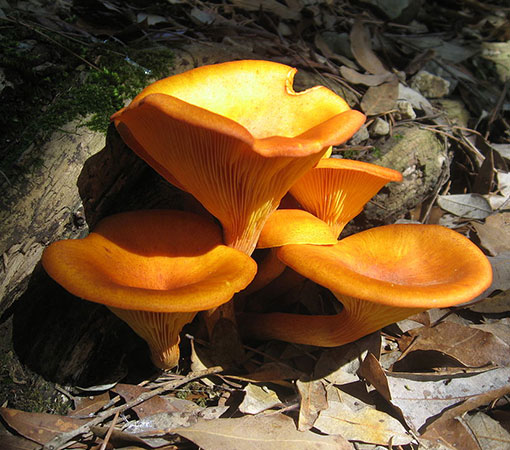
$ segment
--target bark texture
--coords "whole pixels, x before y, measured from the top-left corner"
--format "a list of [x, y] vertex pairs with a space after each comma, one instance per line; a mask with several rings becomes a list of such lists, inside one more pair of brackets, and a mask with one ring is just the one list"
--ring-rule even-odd
[[380, 157], [369, 162], [400, 171], [403, 175], [403, 181], [399, 183], [390, 183], [371, 201], [367, 204], [361, 218], [372, 226], [394, 222], [416, 207], [434, 196], [446, 180], [449, 173], [449, 163], [446, 144], [439, 139], [436, 134], [431, 131], [420, 129], [418, 126], [399, 126], [394, 128], [391, 137], [385, 139], [380, 146], [376, 144], [381, 153]]

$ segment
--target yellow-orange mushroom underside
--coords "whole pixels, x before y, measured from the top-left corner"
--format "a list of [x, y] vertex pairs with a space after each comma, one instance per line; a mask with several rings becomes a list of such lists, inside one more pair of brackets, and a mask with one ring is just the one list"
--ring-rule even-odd
[[295, 209], [277, 209], [268, 218], [263, 228], [257, 243], [257, 249], [269, 249], [258, 262], [258, 270], [254, 279], [243, 293], [247, 295], [260, 289], [268, 284], [280, 275], [285, 270], [286, 266], [276, 255], [276, 247], [293, 244], [332, 245], [338, 242], [329, 226], [324, 222], [306, 211]]
[[388, 182], [403, 180], [400, 172], [387, 168], [364, 162], [345, 159], [330, 158], [323, 159], [314, 167], [293, 184], [289, 192], [300, 204], [304, 209], [328, 223], [337, 237], [339, 236], [346, 224], [361, 212], [365, 204]]
[[292, 90], [292, 83], [296, 69], [281, 64], [264, 61], [236, 61], [199, 68], [161, 80], [148, 87], [127, 107], [112, 116], [118, 131], [129, 146], [170, 182], [192, 194], [222, 223], [226, 244], [251, 254], [267, 216], [273, 211], [295, 180], [316, 164], [330, 146], [342, 143], [352, 136], [365, 120], [364, 115], [349, 108], [345, 101], [326, 88], [319, 86], [297, 93]]
[[432, 308], [448, 307], [471, 300], [485, 290], [491, 284], [492, 274], [490, 263], [483, 253], [468, 239], [456, 232], [440, 226], [400, 224], [379, 227], [347, 237], [333, 246], [291, 245], [276, 250], [279, 258], [298, 273], [331, 290], [344, 307], [340, 314], [328, 316], [310, 316], [280, 313], [264, 314], [245, 314], [240, 319], [240, 329], [248, 336], [263, 339], [276, 339], [297, 343], [330, 347], [345, 344], [416, 313]]
[[221, 230], [216, 224], [198, 215], [179, 211], [152, 210], [123, 213], [103, 219], [92, 233], [83, 239], [58, 241], [52, 244], [44, 251], [42, 261], [47, 273], [72, 294], [91, 301], [104, 304], [125, 321], [142, 337], [147, 341], [151, 350], [154, 363], [162, 368], [170, 368], [177, 364], [179, 335], [183, 325], [191, 321], [197, 312], [216, 307], [230, 300], [233, 295], [249, 284], [256, 272], [256, 263], [245, 254], [222, 244]]

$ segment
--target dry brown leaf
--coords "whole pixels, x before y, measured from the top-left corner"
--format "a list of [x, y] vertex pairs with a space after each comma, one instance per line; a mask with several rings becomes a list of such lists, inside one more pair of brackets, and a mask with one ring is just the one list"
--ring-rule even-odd
[[364, 359], [360, 368], [360, 375], [366, 379], [385, 399], [389, 400], [391, 399], [391, 395], [386, 374], [380, 364], [378, 360], [373, 354], [369, 353], [365, 359]]
[[489, 147], [484, 160], [475, 178], [471, 192], [480, 194], [485, 195], [489, 194], [492, 190], [494, 183], [495, 176], [494, 163], [494, 151]]
[[436, 420], [429, 423], [426, 428], [428, 430], [430, 426], [435, 426], [439, 427], [439, 422], [447, 422], [457, 417], [461, 417], [466, 413], [474, 410], [482, 406], [490, 404], [493, 402], [506, 395], [510, 392], [510, 384], [493, 390], [491, 390], [477, 396], [470, 398], [463, 402], [446, 411]]
[[239, 406], [239, 411], [245, 414], [257, 414], [266, 410], [282, 404], [282, 402], [275, 391], [272, 390], [265, 386], [260, 386], [250, 383], [242, 390], [245, 392], [245, 396], [242, 402]]
[[0, 434], [0, 441], [2, 450], [36, 450], [40, 449], [40, 445], [30, 440], [17, 436], [2, 434]]
[[[132, 408], [137, 414], [140, 419], [162, 412], [178, 412], [187, 413], [201, 408], [192, 401], [171, 397], [156, 396]], [[148, 391], [148, 389], [140, 386], [119, 383], [112, 390], [124, 398], [125, 401], [128, 402], [138, 397], [143, 393]]]
[[352, 27], [350, 35], [351, 45], [351, 50], [360, 66], [372, 74], [379, 74], [388, 72], [388, 71], [373, 51], [371, 45], [369, 32], [361, 20], [356, 19]]
[[395, 79], [395, 75], [389, 72], [386, 72], [378, 74], [362, 74], [346, 66], [341, 66], [340, 69], [341, 74], [345, 79], [351, 83], [356, 84], [362, 84], [366, 86], [377, 86], [381, 84]]
[[[169, 440], [165, 437], [150, 437], [144, 438], [122, 431], [115, 429], [113, 429], [110, 435], [108, 443], [116, 449], [129, 447], [130, 450], [143, 450], [148, 447], [157, 448], [160, 450], [164, 450], [168, 444]], [[97, 426], [91, 427], [91, 431], [97, 436], [104, 439], [110, 430], [110, 427], [106, 426]], [[175, 446], [168, 449], [169, 450], [175, 450]]]
[[492, 216], [487, 217], [484, 224], [477, 223], [473, 223], [479, 238], [481, 244], [490, 254], [494, 256], [504, 252], [510, 252], [510, 213], [507, 212], [490, 215]]
[[470, 219], [484, 219], [492, 214], [492, 209], [487, 199], [479, 194], [471, 193], [466, 194], [446, 195], [438, 195], [437, 203], [442, 209], [459, 217]]
[[[420, 429], [426, 422], [439, 415], [449, 408], [461, 402], [474, 399], [491, 391], [499, 391], [499, 389], [507, 389], [510, 383], [510, 368], [500, 368], [470, 376], [452, 378], [446, 375], [442, 380], [426, 381], [420, 381], [409, 378], [402, 378], [389, 375], [388, 382], [391, 394], [391, 403], [401, 411], [407, 423], [416, 430]], [[485, 397], [481, 398], [485, 401]]]
[[403, 445], [410, 444], [413, 440], [412, 436], [408, 434], [402, 424], [397, 420], [388, 414], [370, 407], [367, 407], [354, 411], [342, 402], [329, 400], [329, 409], [321, 411], [319, 417], [315, 423], [315, 427], [322, 432], [331, 435], [340, 435], [349, 440], [382, 445]]
[[380, 355], [381, 341], [381, 337], [380, 333], [372, 333], [370, 335], [349, 344], [322, 352], [315, 366], [314, 373], [314, 378], [319, 379], [323, 378], [329, 382], [337, 385], [359, 381], [358, 373], [361, 363], [368, 353]]
[[439, 352], [443, 355], [453, 359], [465, 367], [481, 367], [493, 364], [501, 366], [510, 366], [510, 347], [499, 338], [488, 332], [451, 322], [443, 322], [433, 327], [422, 327], [408, 332], [412, 342], [407, 348], [401, 348], [404, 352], [403, 356], [393, 367], [398, 370], [410, 370], [401, 368], [406, 359], [414, 359], [413, 370], [424, 370], [432, 367], [428, 365], [426, 352]]
[[8, 408], [0, 408], [0, 414], [7, 424], [23, 436], [36, 442], [42, 445], [48, 442], [56, 436], [61, 433], [73, 430], [87, 422], [87, 419], [78, 419], [64, 416], [41, 413], [31, 413]]
[[68, 413], [68, 416], [85, 416], [93, 414], [100, 410], [104, 406], [109, 402], [110, 398], [108, 392], [105, 392], [100, 395], [80, 398], [79, 402], [76, 404], [76, 408]]
[[340, 436], [324, 436], [308, 431], [301, 432], [297, 430], [293, 420], [289, 417], [277, 413], [277, 415], [266, 415], [248, 416], [232, 419], [220, 419], [213, 421], [201, 421], [187, 428], [179, 428], [172, 431], [190, 440], [205, 450], [273, 450], [277, 448], [288, 450], [353, 450], [352, 445]]
[[322, 380], [303, 381], [297, 380], [296, 386], [300, 395], [300, 406], [298, 422], [298, 431], [306, 431], [312, 428], [320, 412], [328, 408], [328, 402], [326, 396], [326, 391]]
[[283, 19], [288, 19], [297, 20], [301, 18], [301, 14], [298, 10], [290, 8], [287, 6], [275, 0], [231, 0], [231, 3], [235, 6], [241, 9], [248, 11], [265, 11], [273, 13], [277, 16]]
[[461, 406], [471, 408], [471, 405], [478, 404], [479, 401], [485, 402], [488, 396], [498, 395], [510, 389], [510, 368], [499, 368], [472, 375], [468, 374], [460, 374], [454, 377], [450, 375], [440, 376], [433, 374], [412, 374], [384, 373], [377, 360], [369, 355], [365, 360], [362, 367], [362, 374], [396, 409], [400, 411], [407, 424], [413, 429], [418, 430], [426, 423], [437, 419], [445, 410], [452, 411], [454, 406], [466, 402]]
[[510, 346], [510, 318], [502, 318], [490, 323], [476, 324], [472, 325], [472, 327], [485, 331], [489, 332], [493, 334]]
[[510, 289], [510, 252], [505, 252], [493, 257], [488, 257], [492, 267], [493, 271], [493, 281], [490, 287], [487, 291], [487, 295], [496, 290], [506, 291]]
[[482, 450], [501, 450], [510, 448], [510, 433], [503, 428], [497, 421], [491, 418], [486, 414], [478, 411], [474, 416], [466, 418], [467, 424], [481, 446]]
[[136, 421], [131, 422], [125, 427], [123, 431], [144, 436], [160, 436], [168, 433], [175, 428], [182, 427], [187, 427], [196, 423], [200, 419], [213, 420], [221, 416], [228, 408], [227, 406], [215, 406], [217, 407], [199, 408], [196, 410], [185, 412], [164, 412], [155, 414]]
[[510, 411], [501, 409], [493, 409], [490, 414], [492, 418], [493, 418], [498, 421], [499, 424], [506, 430], [510, 432]]
[[496, 295], [492, 297], [487, 298], [469, 307], [471, 311], [484, 314], [499, 314], [503, 313], [510, 312], [510, 290]]
[[453, 450], [457, 449], [468, 450], [482, 450], [474, 438], [472, 434], [463, 421], [454, 418], [444, 421], [439, 421], [433, 423], [420, 437], [431, 441], [442, 443]]
[[247, 375], [238, 378], [246, 381], [257, 382], [275, 382], [300, 378], [303, 374], [299, 371], [289, 366], [289, 365], [277, 362], [271, 362], [262, 365], [254, 371]]
[[398, 80], [394, 80], [378, 86], [374, 86], [369, 88], [364, 95], [361, 102], [361, 109], [368, 115], [375, 115], [384, 113], [394, 109], [398, 94]]

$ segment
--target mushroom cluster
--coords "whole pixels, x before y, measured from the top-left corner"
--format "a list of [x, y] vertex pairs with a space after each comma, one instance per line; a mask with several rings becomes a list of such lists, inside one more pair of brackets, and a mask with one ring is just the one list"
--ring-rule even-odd
[[[478, 295], [491, 282], [490, 264], [477, 247], [461, 235], [445, 228], [425, 225], [398, 225], [376, 228], [338, 241], [342, 229], [385, 184], [403, 178], [399, 172], [366, 163], [330, 158], [331, 147], [345, 142], [363, 125], [366, 116], [350, 108], [343, 99], [322, 85], [296, 93], [293, 88], [294, 68], [276, 62], [247, 60], [200, 67], [156, 82], [144, 89], [129, 105], [111, 116], [124, 142], [166, 180], [195, 197], [222, 226], [200, 215], [179, 211], [131, 211], [106, 218], [84, 239], [53, 242], [44, 252], [42, 263], [49, 275], [76, 296], [104, 304], [149, 343], [154, 365], [166, 370], [176, 366], [179, 358], [179, 332], [200, 311], [208, 310], [207, 317], [224, 317], [235, 322], [232, 297], [244, 289], [253, 293], [290, 269], [331, 290], [344, 306], [343, 312], [335, 316], [305, 316], [277, 313], [266, 314], [240, 313], [241, 330], [245, 336], [324, 346], [342, 345], [423, 309], [454, 305]], [[287, 192], [294, 198], [301, 209], [276, 209]], [[252, 257], [255, 248], [265, 249], [257, 264]]]

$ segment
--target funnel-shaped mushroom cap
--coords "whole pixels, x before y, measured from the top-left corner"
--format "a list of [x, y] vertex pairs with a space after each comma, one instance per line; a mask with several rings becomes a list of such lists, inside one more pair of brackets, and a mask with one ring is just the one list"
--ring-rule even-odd
[[477, 246], [464, 236], [448, 228], [434, 225], [398, 224], [373, 228], [345, 238], [333, 246], [285, 246], [278, 250], [278, 257], [295, 270], [315, 282], [330, 289], [333, 293], [355, 297], [372, 302], [402, 308], [422, 308], [426, 309], [452, 306], [470, 300], [485, 290], [491, 284], [492, 272], [489, 261]]
[[[161, 368], [176, 363], [160, 353], [175, 353], [178, 349], [161, 348], [161, 341], [166, 346], [177, 346], [179, 333], [183, 325], [191, 320], [196, 312], [216, 307], [230, 300], [233, 295], [249, 284], [256, 272], [256, 263], [245, 254], [222, 244], [221, 231], [217, 225], [205, 218], [194, 214], [177, 211], [152, 210], [123, 213], [106, 218], [84, 239], [59, 241], [52, 244], [44, 251], [42, 261], [47, 273], [71, 293], [85, 299], [104, 304], [126, 321], [147, 341], [152, 350], [154, 362]], [[171, 323], [176, 323], [177, 329], [169, 329]], [[172, 316], [176, 313], [184, 315]]]
[[296, 209], [278, 209], [269, 216], [263, 228], [257, 243], [257, 248], [272, 248], [292, 244], [332, 245], [338, 242], [330, 228], [326, 223], [315, 216], [305, 211]]
[[[257, 249], [271, 249], [285, 245], [294, 244], [332, 245], [338, 242], [329, 226], [324, 222], [306, 211], [295, 209], [278, 209], [271, 214], [264, 225], [257, 244]], [[249, 294], [258, 290], [267, 285], [282, 273], [286, 267], [277, 257], [275, 252], [271, 250], [265, 254], [263, 258], [258, 262], [258, 269], [257, 274], [252, 282], [243, 293]]]
[[305, 210], [318, 217], [330, 225], [336, 236], [338, 237], [346, 224], [361, 212], [364, 205], [387, 183], [391, 181], [402, 181], [402, 174], [395, 170], [359, 161], [344, 159], [329, 158], [321, 160], [316, 167], [310, 170], [291, 187], [290, 192]]
[[340, 314], [332, 316], [303, 316], [288, 314], [245, 315], [239, 327], [248, 335], [261, 338], [274, 338], [299, 343], [324, 346], [342, 345], [423, 310], [451, 306], [471, 300], [485, 290], [491, 284], [492, 274], [490, 263], [483, 253], [469, 240], [455, 231], [435, 225], [408, 225], [401, 224], [379, 227], [347, 237], [334, 246], [290, 245], [277, 249], [277, 255], [286, 264], [302, 275], [331, 290], [343, 304], [344, 309]]
[[228, 245], [251, 254], [267, 216], [278, 206], [279, 201], [297, 179], [317, 163], [329, 146], [343, 143], [355, 133], [365, 120], [364, 115], [349, 108], [345, 101], [322, 85], [297, 93], [291, 88], [296, 69], [281, 64], [264, 61], [238, 61], [203, 67], [159, 81], [148, 87], [127, 107], [112, 116], [118, 131], [128, 145], [169, 181], [195, 196], [223, 225], [225, 241]]

